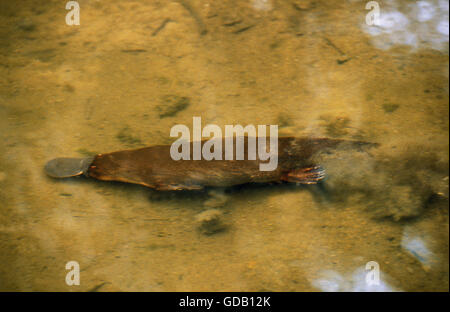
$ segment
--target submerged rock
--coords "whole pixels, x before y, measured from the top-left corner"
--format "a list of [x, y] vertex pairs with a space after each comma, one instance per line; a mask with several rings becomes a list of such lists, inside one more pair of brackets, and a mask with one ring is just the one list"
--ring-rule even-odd
[[209, 235], [215, 234], [223, 231], [227, 228], [226, 224], [222, 221], [222, 217], [223, 213], [217, 209], [210, 209], [204, 211], [200, 213], [196, 216], [196, 220], [198, 229], [202, 234]]
[[35, 30], [36, 29], [36, 25], [33, 20], [29, 19], [30, 18], [26, 18], [22, 20], [17, 24], [18, 28], [24, 31], [30, 32]]

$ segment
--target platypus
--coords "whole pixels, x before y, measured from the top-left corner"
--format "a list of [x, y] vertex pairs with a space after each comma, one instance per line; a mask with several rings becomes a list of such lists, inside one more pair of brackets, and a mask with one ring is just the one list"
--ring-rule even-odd
[[[257, 154], [255, 160], [248, 160], [248, 137], [244, 137], [245, 155], [244, 160], [219, 160], [185, 160], [173, 160], [170, 153], [171, 145], [161, 145], [102, 154], [86, 158], [57, 158], [49, 161], [45, 166], [45, 170], [48, 175], [55, 178], [65, 178], [82, 175], [104, 181], [117, 181], [137, 184], [163, 191], [176, 190], [198, 190], [208, 187], [226, 187], [249, 183], [290, 182], [305, 184], [315, 184], [323, 180], [326, 176], [325, 171], [320, 165], [315, 163], [314, 158], [318, 153], [344, 146], [360, 148], [367, 145], [372, 146], [377, 144], [367, 142], [325, 138], [308, 138], [284, 137], [278, 138], [278, 165], [274, 171], [260, 171], [260, 163], [268, 162], [260, 159]], [[190, 152], [192, 157], [193, 145], [192, 141]], [[206, 141], [201, 141], [202, 146]]]

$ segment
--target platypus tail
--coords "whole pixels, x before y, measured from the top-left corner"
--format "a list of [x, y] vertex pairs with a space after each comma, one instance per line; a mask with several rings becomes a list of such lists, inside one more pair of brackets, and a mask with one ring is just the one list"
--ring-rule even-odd
[[359, 141], [347, 140], [343, 140], [343, 146], [347, 146], [351, 148], [357, 149], [361, 151], [363, 151], [367, 149], [368, 148], [375, 148], [380, 146], [380, 144], [375, 142]]
[[328, 152], [332, 152], [338, 150], [353, 150], [364, 151], [370, 148], [378, 146], [380, 144], [365, 141], [355, 140], [336, 139], [328, 138], [314, 138], [308, 137], [298, 138], [293, 137], [289, 138], [284, 138], [283, 141], [286, 145], [285, 151], [287, 155], [293, 155], [297, 158], [305, 160], [313, 156], [317, 153]]
[[310, 138], [303, 144], [310, 147], [313, 155], [317, 152], [321, 152], [341, 150], [347, 150], [358, 151], [363, 152], [370, 148], [378, 147], [380, 143], [376, 143], [359, 140], [336, 139], [328, 138]]
[[372, 142], [357, 140], [337, 139], [325, 138], [316, 138], [311, 140], [313, 143], [318, 145], [322, 148], [350, 148], [363, 150], [367, 148], [372, 148], [377, 147], [381, 144]]

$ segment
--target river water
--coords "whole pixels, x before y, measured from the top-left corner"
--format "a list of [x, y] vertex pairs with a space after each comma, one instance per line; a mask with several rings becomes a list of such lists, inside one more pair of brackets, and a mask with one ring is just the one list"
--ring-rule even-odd
[[[382, 1], [376, 25], [367, 25], [366, 1], [291, 0], [237, 0], [121, 1], [80, 0], [80, 25], [67, 26], [64, 1], [21, 1], [20, 5], [11, 1], [0, 0], [0, 291], [449, 291], [448, 147], [449, 133], [448, 110], [449, 94], [448, 1]], [[250, 186], [192, 192], [158, 192], [140, 186], [81, 178], [58, 180], [47, 177], [42, 169], [47, 161], [56, 157], [85, 157], [94, 154], [173, 142], [169, 130], [176, 124], [192, 125], [193, 116], [201, 116], [203, 125], [278, 125], [280, 135], [325, 137], [376, 142], [379, 146], [366, 151], [338, 151], [320, 158], [330, 177], [318, 187], [290, 184]], [[80, 269], [80, 286], [66, 284], [67, 262], [76, 261]]]

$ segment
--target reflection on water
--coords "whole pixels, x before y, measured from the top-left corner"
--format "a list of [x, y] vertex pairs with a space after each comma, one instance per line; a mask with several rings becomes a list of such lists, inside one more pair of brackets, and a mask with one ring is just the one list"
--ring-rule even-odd
[[430, 48], [448, 52], [449, 32], [449, 2], [445, 0], [440, 0], [436, 1], [417, 1], [406, 4], [402, 1], [387, 1], [386, 5], [383, 9], [383, 14], [380, 14], [378, 23], [374, 25], [369, 26], [364, 23], [363, 28], [367, 33], [373, 36], [372, 41], [377, 48], [386, 49], [399, 44], [409, 46], [415, 51], [420, 48]]
[[[382, 278], [375, 284], [370, 284], [366, 282], [367, 271], [364, 266], [357, 269], [350, 274], [346, 274], [345, 277], [336, 272], [332, 271], [327, 271], [321, 272], [321, 278], [312, 282], [313, 286], [322, 291], [331, 292], [336, 292], [340, 291], [349, 292], [386, 292], [399, 291], [394, 289]], [[380, 271], [380, 276], [382, 273]]]
[[[81, 26], [65, 25], [66, 10], [59, 1], [22, 1], [20, 6], [10, 1], [0, 1], [0, 118], [1, 153], [0, 160], [0, 290], [114, 291], [448, 291], [448, 1], [380, 1], [379, 25], [366, 26], [366, 1], [258, 0], [232, 1], [79, 1]], [[380, 142], [379, 147], [364, 151], [348, 149], [322, 155], [317, 160], [330, 174], [322, 185], [303, 186], [292, 184], [249, 186], [191, 192], [157, 192], [139, 186], [79, 178], [53, 181], [42, 172], [46, 161], [59, 156], [84, 157], [94, 154], [171, 142], [170, 129], [175, 124], [191, 125], [193, 116], [200, 116], [205, 124], [278, 125], [281, 135], [326, 137]], [[66, 286], [66, 262], [78, 261], [81, 272], [81, 286]], [[368, 285], [366, 264], [374, 260], [379, 266], [379, 283]]]

